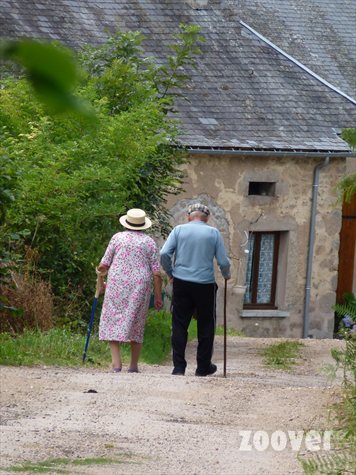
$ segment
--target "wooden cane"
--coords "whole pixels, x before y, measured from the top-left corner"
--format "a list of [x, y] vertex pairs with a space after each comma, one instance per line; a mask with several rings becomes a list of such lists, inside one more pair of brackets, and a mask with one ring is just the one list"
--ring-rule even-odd
[[227, 329], [226, 312], [227, 292], [227, 281], [225, 278], [224, 297], [224, 358], [223, 375], [226, 379], [226, 369], [227, 351]]

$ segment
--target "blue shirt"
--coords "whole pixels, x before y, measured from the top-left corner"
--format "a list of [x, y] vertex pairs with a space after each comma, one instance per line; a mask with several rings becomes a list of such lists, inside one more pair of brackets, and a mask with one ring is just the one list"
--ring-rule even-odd
[[[210, 226], [203, 221], [195, 220], [185, 224], [176, 226], [169, 235], [160, 253], [161, 257], [161, 264], [168, 276], [191, 282], [206, 284], [215, 282], [214, 269], [214, 257], [216, 259], [222, 274], [225, 279], [230, 278], [230, 262], [227, 256], [221, 234], [216, 228]], [[173, 265], [172, 261], [173, 253], [175, 258]]]

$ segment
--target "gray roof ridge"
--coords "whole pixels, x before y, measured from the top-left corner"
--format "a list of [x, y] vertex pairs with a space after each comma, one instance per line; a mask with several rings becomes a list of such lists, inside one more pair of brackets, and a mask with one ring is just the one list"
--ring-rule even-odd
[[239, 23], [262, 41], [281, 54], [286, 58], [295, 64], [320, 82], [325, 85], [332, 90], [345, 98], [350, 101], [356, 106], [356, 100], [351, 97], [330, 83], [314, 72], [302, 63], [290, 55], [285, 51], [280, 48], [250, 26], [243, 21], [239, 19]]

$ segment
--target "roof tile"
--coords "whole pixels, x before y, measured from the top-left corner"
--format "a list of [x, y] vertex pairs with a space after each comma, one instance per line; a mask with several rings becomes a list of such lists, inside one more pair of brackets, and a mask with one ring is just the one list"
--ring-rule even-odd
[[321, 83], [263, 42], [239, 23], [240, 19], [328, 81], [350, 95], [355, 93], [353, 74], [355, 63], [352, 16], [354, 8], [353, 0], [339, 0], [337, 10], [332, 0], [209, 0], [207, 7], [196, 10], [183, 0], [129, 0], [125, 1], [61, 0], [55, 2], [27, 0], [15, 1], [2, 1], [0, 21], [4, 36], [13, 37], [28, 35], [38, 38], [58, 38], [75, 49], [86, 43], [102, 43], [107, 36], [107, 30], [139, 30], [147, 34], [144, 46], [147, 52], [163, 62], [170, 43], [181, 22], [199, 24], [207, 41], [201, 47], [203, 54], [199, 56], [197, 69], [190, 71], [191, 79], [184, 92], [188, 100], [177, 99], [177, 109], [182, 121], [181, 143], [188, 146], [233, 147], [248, 147], [320, 150], [345, 150], [345, 144], [338, 136], [336, 131], [355, 124], [355, 106], [348, 100]]

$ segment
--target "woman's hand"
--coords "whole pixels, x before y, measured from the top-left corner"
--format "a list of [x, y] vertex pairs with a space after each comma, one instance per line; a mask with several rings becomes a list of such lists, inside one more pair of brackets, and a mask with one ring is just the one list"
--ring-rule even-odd
[[104, 277], [106, 276], [108, 271], [108, 267], [102, 264], [98, 264], [100, 265], [95, 269], [97, 277], [97, 293], [98, 291], [100, 296], [101, 295], [105, 293], [106, 286], [106, 282], [104, 281]]
[[102, 279], [100, 279], [100, 287], [101, 285], [100, 291], [100, 295], [104, 294], [105, 292], [106, 286], [106, 282]]
[[102, 277], [104, 277], [107, 273], [109, 268], [101, 264], [95, 269], [97, 276]]
[[159, 311], [163, 306], [163, 302], [161, 296], [155, 296], [154, 299], [154, 306], [157, 311]]

